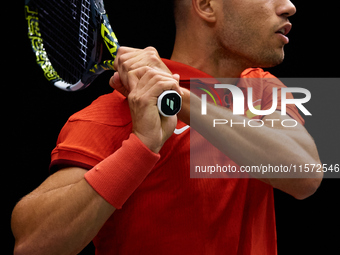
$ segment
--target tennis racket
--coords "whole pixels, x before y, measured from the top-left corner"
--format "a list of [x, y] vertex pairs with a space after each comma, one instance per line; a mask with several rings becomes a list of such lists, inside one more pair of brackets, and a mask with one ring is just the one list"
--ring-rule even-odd
[[[25, 0], [25, 14], [28, 25], [28, 35], [37, 63], [41, 68], [47, 80], [51, 82], [54, 86], [66, 91], [75, 91], [83, 89], [89, 86], [94, 79], [106, 70], [114, 70], [114, 62], [118, 50], [120, 46], [111, 26], [105, 10], [103, 0]], [[176, 91], [170, 90], [162, 93], [159, 97], [157, 103], [160, 114], [167, 117], [177, 114], [181, 108], [181, 97]], [[105, 44], [112, 58], [113, 59], [102, 61], [102, 57], [104, 45]]]

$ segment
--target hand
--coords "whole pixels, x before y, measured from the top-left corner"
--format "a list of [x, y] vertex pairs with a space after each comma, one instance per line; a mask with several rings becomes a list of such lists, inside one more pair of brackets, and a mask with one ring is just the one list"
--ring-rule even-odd
[[114, 63], [114, 67], [117, 72], [112, 77], [110, 80], [110, 86], [118, 91], [122, 94], [127, 97], [131, 90], [131, 86], [135, 86], [141, 77], [139, 72], [130, 72], [143, 67], [150, 67], [158, 71], [162, 71], [166, 73], [171, 74], [171, 72], [163, 62], [160, 57], [156, 49], [152, 47], [148, 47], [144, 49], [138, 49], [126, 47], [120, 47], [117, 53], [116, 59]]
[[132, 132], [151, 150], [157, 154], [166, 140], [172, 135], [177, 123], [177, 116], [168, 117], [164, 117], [159, 114], [157, 104], [158, 97], [164, 90], [174, 90], [179, 91], [179, 76], [166, 73], [162, 71], [158, 71], [149, 67], [142, 67], [130, 72], [130, 74], [139, 78], [136, 84], [130, 82], [129, 86], [130, 92], [128, 96], [129, 105], [133, 124]]

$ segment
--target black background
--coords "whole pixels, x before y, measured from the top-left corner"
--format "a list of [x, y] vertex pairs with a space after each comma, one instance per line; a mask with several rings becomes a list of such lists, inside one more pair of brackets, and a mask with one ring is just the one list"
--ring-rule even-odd
[[[1, 228], [5, 233], [5, 239], [2, 239], [1, 254], [11, 254], [14, 242], [10, 229], [10, 216], [15, 203], [22, 197], [34, 189], [47, 177], [51, 151], [54, 147], [60, 130], [70, 115], [86, 106], [99, 96], [112, 91], [108, 84], [108, 80], [112, 73], [108, 72], [102, 75], [85, 91], [70, 93], [61, 91], [51, 86], [45, 79], [41, 70], [36, 64], [27, 36], [27, 25], [24, 16], [24, 3], [11, 7], [11, 15], [17, 17], [9, 21], [20, 24], [5, 35], [7, 46], [2, 53], [2, 115], [1, 122], [5, 132], [2, 133], [2, 143], [5, 154], [1, 156], [2, 166], [2, 193], [5, 200], [4, 215]], [[299, 201], [279, 191], [275, 191], [275, 201], [277, 221], [278, 249], [279, 255], [291, 254], [333, 254], [340, 249], [339, 245], [340, 213], [338, 196], [340, 179], [325, 179], [317, 192], [311, 197], [303, 201]], [[339, 33], [336, 2], [332, 4], [318, 1], [296, 1], [297, 14], [290, 19], [293, 24], [293, 30], [289, 33], [290, 43], [285, 47], [286, 59], [282, 65], [269, 70], [278, 77], [339, 77]], [[105, 5], [112, 25], [121, 45], [143, 48], [150, 45], [156, 47], [162, 57], [170, 58], [175, 32], [168, 1], [155, 0], [149, 1], [107, 1]], [[323, 163], [333, 164], [340, 163], [339, 136], [339, 112], [338, 88], [327, 89], [320, 84], [320, 90], [312, 95], [312, 99], [308, 106], [314, 117], [306, 117], [306, 127], [315, 139]], [[82, 254], [93, 254], [93, 249], [90, 245]]]

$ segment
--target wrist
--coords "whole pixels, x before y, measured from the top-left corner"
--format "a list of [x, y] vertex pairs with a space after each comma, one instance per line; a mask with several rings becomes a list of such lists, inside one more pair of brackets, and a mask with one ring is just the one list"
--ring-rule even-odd
[[161, 148], [162, 148], [162, 144], [156, 143], [155, 144], [154, 139], [151, 139], [139, 133], [140, 132], [133, 131], [133, 133], [144, 145], [147, 148], [152, 152], [156, 154], [158, 154]]
[[120, 209], [125, 202], [139, 186], [150, 172], [161, 156], [152, 152], [140, 141], [138, 137], [133, 134], [131, 134], [128, 140], [124, 141], [121, 148], [95, 166], [85, 174], [85, 178], [95, 191], [113, 206], [117, 209]]

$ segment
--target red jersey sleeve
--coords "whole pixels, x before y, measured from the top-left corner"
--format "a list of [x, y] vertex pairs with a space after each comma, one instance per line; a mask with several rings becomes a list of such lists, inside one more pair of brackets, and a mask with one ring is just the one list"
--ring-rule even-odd
[[[277, 99], [278, 97], [277, 106], [277, 110], [281, 110], [281, 89], [286, 87], [278, 78], [268, 72], [265, 72], [264, 75], [265, 85], [264, 83], [263, 100], [263, 110], [269, 109], [272, 105], [273, 101], [272, 95], [273, 87], [277, 87]], [[297, 121], [301, 124], [304, 125], [305, 123], [304, 119], [303, 119], [295, 105], [291, 104], [287, 104], [287, 106], [286, 111], [289, 116]], [[291, 92], [286, 94], [287, 99], [292, 99], [294, 98]]]
[[130, 114], [127, 102], [124, 97], [116, 92], [103, 96], [94, 101], [91, 105], [70, 117], [62, 129], [59, 135], [56, 146], [51, 153], [51, 157], [50, 172], [54, 172], [62, 168], [74, 166], [84, 168], [89, 170], [94, 166], [110, 155], [122, 146], [122, 142], [128, 138], [131, 132], [132, 127]]
[[[245, 82], [244, 86], [251, 86], [255, 87], [254, 95], [253, 100], [256, 101], [256, 99], [261, 99], [261, 110], [267, 110], [271, 108], [273, 104], [273, 87], [277, 88], [277, 105], [276, 110], [281, 110], [281, 89], [286, 87], [278, 78], [268, 72], [264, 72], [261, 68], [251, 68], [244, 71], [241, 76], [243, 78], [250, 78], [250, 82]], [[291, 117], [297, 121], [304, 126], [305, 121], [304, 120], [299, 113], [299, 112], [295, 105], [291, 104], [287, 104], [286, 113]], [[287, 93], [287, 99], [294, 99], [292, 93]]]
[[70, 118], [65, 125], [59, 135], [56, 148], [52, 152], [52, 158], [50, 171], [54, 172], [62, 168], [74, 166], [84, 168], [90, 170], [84, 175], [87, 181], [102, 197], [116, 208], [120, 209], [125, 202], [146, 177], [159, 159], [161, 155], [151, 152], [132, 132], [132, 126], [129, 108], [127, 104], [127, 100], [116, 92], [99, 98], [88, 107], [72, 116]]

